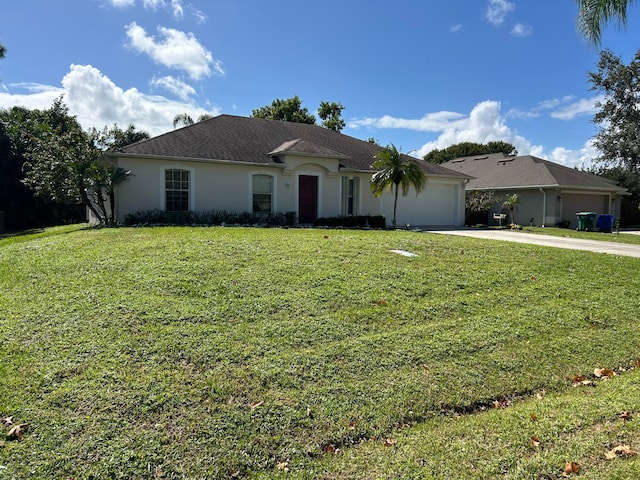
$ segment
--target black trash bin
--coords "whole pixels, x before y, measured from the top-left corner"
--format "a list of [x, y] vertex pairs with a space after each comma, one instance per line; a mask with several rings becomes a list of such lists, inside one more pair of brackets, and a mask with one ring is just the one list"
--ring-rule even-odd
[[594, 220], [596, 219], [597, 213], [595, 212], [577, 212], [578, 226], [577, 230], [582, 231], [594, 231]]
[[597, 216], [596, 224], [600, 232], [611, 233], [613, 228], [614, 222], [614, 215], [608, 214], [601, 214]]

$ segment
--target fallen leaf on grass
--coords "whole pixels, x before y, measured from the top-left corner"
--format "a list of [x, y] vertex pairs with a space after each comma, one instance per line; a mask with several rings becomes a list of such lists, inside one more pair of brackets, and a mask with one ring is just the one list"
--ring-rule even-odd
[[531, 412], [529, 416], [530, 417], [530, 421], [535, 422], [537, 419], [537, 417], [535, 413]]
[[349, 429], [351, 430], [355, 430], [356, 426], [356, 423], [353, 421], [352, 420], [349, 424]]
[[614, 376], [615, 372], [614, 371], [609, 369], [605, 369], [595, 368], [594, 371], [594, 375], [598, 378], [606, 377], [610, 378]]
[[286, 462], [281, 462], [277, 464], [277, 469], [286, 472], [290, 471], [289, 470], [288, 466], [289, 466], [288, 462], [284, 461]]
[[630, 456], [634, 456], [638, 454], [638, 452], [634, 451], [627, 445], [620, 445], [605, 453], [605, 457], [607, 460], [611, 460], [615, 459], [619, 457]]
[[384, 445], [385, 447], [389, 447], [397, 444], [397, 440], [393, 438], [386, 438]]
[[540, 442], [540, 438], [536, 436], [532, 436], [531, 439], [531, 444], [533, 448], [537, 448], [539, 446]]
[[621, 413], [620, 413], [618, 417], [623, 420], [626, 421], [631, 421], [633, 417], [631, 412], [629, 411], [625, 411]]
[[511, 403], [510, 401], [505, 399], [505, 400], [500, 401], [496, 400], [492, 402], [493, 407], [497, 409], [503, 408], [507, 408], [510, 404]]
[[337, 450], [335, 446], [331, 444], [328, 444], [324, 449], [327, 453], [336, 455], [335, 454], [337, 453]]
[[563, 476], [568, 476], [572, 474], [576, 474], [579, 472], [580, 468], [579, 464], [575, 462], [567, 462], [565, 466], [563, 474]]
[[23, 437], [23, 433], [27, 430], [28, 424], [24, 423], [23, 424], [19, 424], [12, 427], [7, 434], [7, 439], [12, 440], [17, 439], [15, 440], [21, 441]]
[[573, 380], [572, 387], [576, 387], [588, 385], [593, 385], [593, 381], [586, 379], [586, 377], [582, 375], [574, 375]]
[[13, 424], [13, 417], [11, 416], [6, 416], [8, 417], [3, 417], [2, 422], [3, 424], [8, 426], [9, 425]]
[[263, 405], [264, 403], [264, 401], [260, 401], [255, 403], [250, 404], [250, 408], [253, 409], [257, 408]]

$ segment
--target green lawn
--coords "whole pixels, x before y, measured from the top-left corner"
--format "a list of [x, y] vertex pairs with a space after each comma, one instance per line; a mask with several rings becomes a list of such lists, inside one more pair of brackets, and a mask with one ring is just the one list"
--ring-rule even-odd
[[[0, 239], [0, 416], [14, 423], [2, 426], [6, 435], [14, 425], [26, 424], [21, 441], [9, 436], [0, 444], [0, 478], [329, 478], [559, 478], [567, 462], [577, 462], [585, 478], [633, 478], [640, 475], [640, 462], [633, 456], [606, 461], [603, 453], [622, 443], [640, 450], [639, 418], [628, 422], [618, 416], [623, 412], [640, 413], [640, 372], [634, 369], [640, 355], [638, 325], [640, 274], [638, 259], [423, 233], [301, 229], [191, 228], [75, 229]], [[613, 369], [619, 376], [572, 388], [576, 374], [592, 380], [594, 368]], [[400, 248], [418, 254], [411, 258], [388, 252]], [[540, 446], [531, 446], [532, 435], [540, 439]]]
[[613, 232], [613, 233], [598, 232], [578, 231], [572, 229], [568, 229], [548, 227], [528, 227], [524, 226], [522, 232], [563, 237], [621, 243], [640, 244], [640, 235], [631, 234], [622, 232], [620, 233]]

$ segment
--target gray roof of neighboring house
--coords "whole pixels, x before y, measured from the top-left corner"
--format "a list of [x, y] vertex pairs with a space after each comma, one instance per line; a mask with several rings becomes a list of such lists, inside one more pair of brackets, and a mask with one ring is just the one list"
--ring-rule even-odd
[[[263, 165], [282, 165], [278, 155], [292, 154], [339, 159], [341, 169], [360, 171], [372, 171], [371, 164], [382, 147], [315, 125], [227, 115], [221, 115], [122, 148], [122, 153], [133, 155], [154, 156], [162, 158], [173, 157], [183, 159], [206, 160], [252, 163]], [[418, 161], [427, 175], [458, 178], [467, 178], [467, 175], [422, 160]]]
[[441, 164], [445, 167], [474, 177], [467, 185], [467, 190], [552, 187], [575, 188], [626, 192], [624, 188], [617, 186], [615, 182], [600, 176], [568, 167], [529, 155], [517, 156], [511, 156], [501, 153], [486, 155], [462, 157]]

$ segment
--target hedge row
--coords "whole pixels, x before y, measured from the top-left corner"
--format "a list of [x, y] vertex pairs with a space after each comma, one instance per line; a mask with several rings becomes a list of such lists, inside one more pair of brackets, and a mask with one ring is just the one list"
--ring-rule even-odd
[[219, 210], [215, 211], [195, 212], [169, 212], [155, 209], [157, 210], [148, 210], [131, 213], [125, 216], [124, 224], [129, 226], [133, 225], [148, 224], [191, 225], [220, 225], [225, 224], [256, 225], [254, 224], [273, 226], [294, 226], [296, 216], [295, 212], [261, 214], [246, 212], [230, 212]]
[[344, 216], [321, 218], [317, 218], [314, 222], [314, 226], [340, 227], [349, 228], [361, 228], [386, 229], [386, 221], [383, 215], [372, 216], [370, 215], [362, 215], [358, 216]]
[[[126, 226], [156, 224], [167, 225], [237, 225], [296, 226], [296, 212], [260, 214], [248, 212], [230, 212], [221, 210], [201, 212], [171, 212], [155, 209], [130, 213], [125, 216], [124, 222]], [[317, 218], [314, 222], [314, 226], [324, 227], [364, 228], [386, 229], [386, 221], [383, 215], [374, 216], [368, 215], [345, 216]]]

